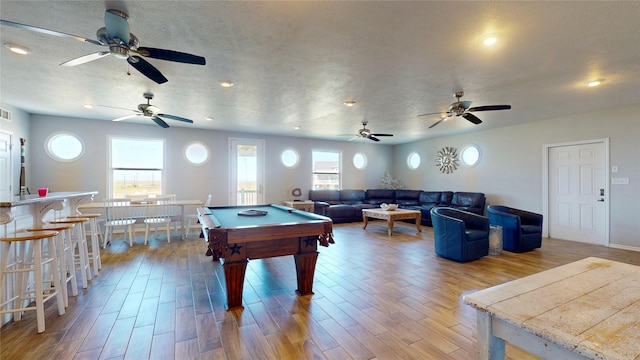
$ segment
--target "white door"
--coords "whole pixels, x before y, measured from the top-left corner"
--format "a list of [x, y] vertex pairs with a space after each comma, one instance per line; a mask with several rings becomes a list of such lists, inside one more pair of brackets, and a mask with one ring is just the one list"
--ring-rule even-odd
[[264, 140], [231, 138], [230, 141], [230, 184], [231, 186], [229, 203], [233, 205], [255, 205], [264, 203], [264, 186], [263, 182], [264, 177], [263, 173], [264, 165]]
[[548, 166], [548, 216], [549, 236], [558, 239], [569, 240], [608, 246], [608, 189], [607, 154], [608, 142], [604, 140], [595, 140], [592, 142], [552, 145], [547, 148]]
[[12, 175], [11, 140], [11, 134], [4, 132], [0, 132], [0, 201], [8, 201], [12, 199], [12, 189], [11, 185]]

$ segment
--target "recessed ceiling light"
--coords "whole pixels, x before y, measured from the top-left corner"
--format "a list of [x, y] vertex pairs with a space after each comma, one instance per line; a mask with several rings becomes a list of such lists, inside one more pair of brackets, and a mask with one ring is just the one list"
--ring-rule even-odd
[[14, 44], [7, 43], [3, 45], [14, 53], [22, 55], [26, 55], [30, 53], [31, 51], [32, 50], [26, 47]]
[[294, 130], [300, 130], [301, 127], [299, 125], [295, 125], [297, 126], [294, 126]]
[[346, 101], [345, 100], [344, 105], [345, 105], [349, 107], [351, 107], [355, 105], [357, 103], [354, 100], [350, 99]]
[[205, 120], [208, 121], [212, 121], [215, 119], [212, 117], [206, 117]]
[[89, 103], [86, 103], [82, 106], [86, 109], [93, 109], [94, 107], [94, 105]]
[[229, 88], [235, 85], [234, 84], [231, 80], [222, 80], [219, 82], [221, 86], [225, 88]]
[[600, 85], [604, 80], [605, 79], [598, 79], [590, 81], [587, 84], [588, 87], [595, 87]]
[[498, 41], [500, 37], [500, 34], [496, 33], [493, 33], [482, 36], [479, 40], [479, 42], [483, 45], [489, 47], [495, 45]]

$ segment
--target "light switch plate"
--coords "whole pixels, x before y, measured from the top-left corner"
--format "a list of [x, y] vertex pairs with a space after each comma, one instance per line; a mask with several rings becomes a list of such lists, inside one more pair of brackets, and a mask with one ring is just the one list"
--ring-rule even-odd
[[615, 185], [620, 185], [629, 184], [629, 178], [627, 177], [622, 177], [618, 178], [611, 178], [611, 183]]

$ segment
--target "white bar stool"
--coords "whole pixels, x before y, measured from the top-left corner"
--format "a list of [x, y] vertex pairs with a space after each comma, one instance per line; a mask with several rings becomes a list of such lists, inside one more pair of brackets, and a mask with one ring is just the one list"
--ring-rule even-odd
[[[57, 267], [58, 261], [54, 237], [58, 235], [58, 231], [38, 231], [36, 232], [19, 232], [0, 238], [2, 249], [2, 258], [0, 266], [0, 289], [3, 288], [5, 277], [15, 274], [18, 280], [13, 283], [12, 297], [8, 299], [2, 299], [0, 306], [0, 314], [9, 313], [17, 313], [14, 317], [14, 321], [21, 320], [23, 311], [36, 311], [38, 333], [45, 332], [44, 303], [55, 297], [59, 315], [63, 315], [65, 311], [64, 303], [60, 289], [61, 283]], [[50, 277], [42, 273], [48, 263], [54, 279], [50, 286], [46, 288], [47, 294], [44, 294], [44, 279]], [[12, 264], [8, 264], [11, 248], [14, 243], [18, 250], [18, 256]], [[34, 289], [30, 289], [28, 272], [33, 272], [33, 285]], [[33, 300], [35, 298], [35, 306], [23, 307], [24, 300], [29, 300], [29, 305]], [[46, 251], [43, 251], [44, 240], [46, 240]], [[8, 305], [13, 305], [10, 309]]]
[[[80, 267], [82, 284], [83, 289], [88, 288], [88, 280], [92, 279], [91, 270], [89, 262], [87, 241], [84, 227], [84, 223], [90, 220], [87, 218], [64, 218], [62, 219], [52, 220], [48, 223], [55, 224], [61, 224], [59, 223], [67, 224], [71, 223], [77, 225], [72, 233], [71, 252], [74, 256], [74, 265], [79, 265]], [[75, 261], [75, 257], [77, 257], [79, 261]], [[77, 248], [77, 254], [75, 253]]]
[[90, 227], [89, 231], [91, 240], [91, 248], [88, 254], [91, 264], [93, 271], [94, 276], [98, 276], [98, 272], [102, 269], [101, 261], [100, 246], [100, 239], [99, 239], [102, 235], [98, 228], [98, 220], [102, 215], [98, 213], [85, 213], [87, 214], [69, 215], [68, 218], [88, 218]]
[[62, 223], [58, 224], [45, 224], [40, 227], [34, 228], [28, 228], [27, 231], [57, 231], [59, 232], [56, 238], [57, 254], [59, 262], [59, 274], [61, 281], [63, 297], [65, 307], [68, 307], [69, 303], [68, 287], [67, 283], [71, 283], [72, 292], [72, 296], [77, 296], [78, 294], [76, 276], [76, 272], [74, 264], [74, 255], [72, 252], [72, 247], [71, 232], [75, 225], [72, 223], [65, 224]]

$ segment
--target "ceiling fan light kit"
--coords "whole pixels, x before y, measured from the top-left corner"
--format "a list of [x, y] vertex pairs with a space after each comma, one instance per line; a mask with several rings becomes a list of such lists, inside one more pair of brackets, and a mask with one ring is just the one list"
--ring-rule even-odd
[[129, 64], [145, 76], [159, 84], [167, 82], [167, 78], [156, 68], [144, 59], [144, 57], [176, 62], [199, 65], [206, 65], [205, 57], [170, 50], [142, 47], [138, 47], [138, 38], [130, 32], [127, 14], [119, 10], [107, 9], [104, 18], [105, 26], [98, 29], [96, 33], [96, 40], [30, 25], [0, 19], [0, 24], [17, 28], [55, 36], [71, 38], [75, 40], [101, 46], [107, 46], [109, 50], [100, 51], [82, 56], [62, 63], [61, 66], [75, 66], [99, 59], [106, 56], [111, 55], [120, 59], [126, 59]]

